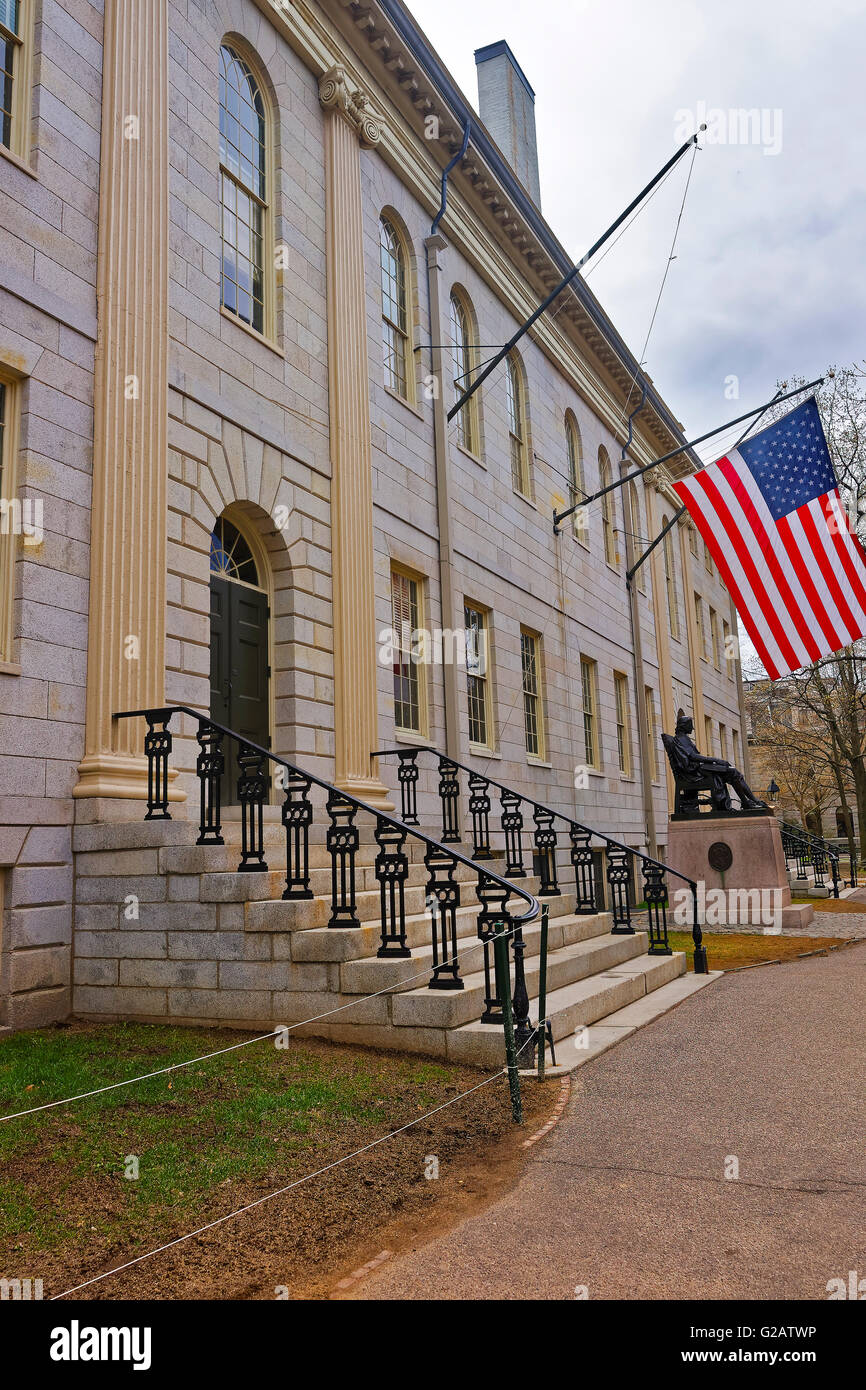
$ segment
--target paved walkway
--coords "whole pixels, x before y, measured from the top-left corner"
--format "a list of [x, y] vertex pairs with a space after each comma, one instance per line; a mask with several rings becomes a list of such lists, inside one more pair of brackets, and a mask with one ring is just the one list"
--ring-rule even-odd
[[[573, 1074], [571, 1103], [559, 1125], [531, 1151], [525, 1174], [512, 1194], [434, 1241], [383, 1265], [348, 1294], [353, 1299], [574, 1299], [577, 1286], [585, 1286], [590, 1299], [635, 1298], [825, 1299], [827, 1281], [857, 1269], [866, 1278], [866, 1157], [862, 1140], [866, 1049], [863, 1002], [866, 994], [866, 944], [820, 957], [728, 975]], [[725, 1180], [730, 1155], [739, 1162], [739, 1180]]]

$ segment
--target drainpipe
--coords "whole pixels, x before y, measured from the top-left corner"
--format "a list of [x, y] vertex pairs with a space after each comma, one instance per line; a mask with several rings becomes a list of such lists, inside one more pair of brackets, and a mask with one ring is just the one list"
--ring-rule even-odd
[[[443, 339], [440, 292], [441, 254], [447, 247], [446, 239], [438, 232], [425, 239], [428, 297], [431, 343], [431, 369], [433, 384], [434, 459], [436, 478], [439, 548], [439, 570], [442, 626], [445, 633], [463, 629], [462, 615], [459, 625], [455, 621], [456, 604], [454, 588], [451, 519], [450, 463], [442, 365]], [[443, 640], [443, 665], [446, 754], [460, 760], [459, 697], [456, 660], [446, 660], [447, 654]]]
[[[449, 244], [437, 229], [447, 208], [448, 175], [465, 156], [469, 141], [471, 123], [466, 121], [461, 147], [443, 171], [441, 183], [441, 204], [431, 226], [431, 235], [425, 240], [431, 355], [431, 372], [433, 379], [434, 460], [436, 475], [439, 545], [439, 568], [442, 628], [451, 634], [464, 626], [462, 614], [458, 625], [456, 618], [457, 607], [453, 574], [453, 550], [451, 534], [451, 501], [448, 429], [442, 362], [444, 340], [441, 307], [441, 254]], [[460, 760], [459, 693], [456, 660], [443, 660], [445, 727], [445, 750], [448, 756]]]
[[[628, 487], [623, 485], [622, 493], [625, 528], [626, 576], [631, 632], [642, 793], [648, 852], [654, 858], [657, 854], [657, 848], [647, 713], [640, 621], [639, 599], [634, 576], [630, 572], [636, 557], [635, 534]], [[646, 399], [646, 386], [644, 381], [640, 403], [628, 418], [628, 437], [622, 448], [619, 475], [624, 476], [628, 468], [627, 453], [632, 441], [634, 419], [644, 406]]]

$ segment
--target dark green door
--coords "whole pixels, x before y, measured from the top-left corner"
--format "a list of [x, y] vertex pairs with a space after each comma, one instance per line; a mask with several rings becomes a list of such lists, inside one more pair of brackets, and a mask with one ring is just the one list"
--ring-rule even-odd
[[[211, 606], [211, 645], [210, 650], [211, 718], [245, 738], [266, 748], [270, 748], [268, 684], [270, 675], [268, 661], [268, 626], [269, 612], [266, 594], [212, 574], [210, 582]], [[237, 745], [225, 749], [228, 778], [223, 785], [223, 800], [226, 805], [237, 802]]]

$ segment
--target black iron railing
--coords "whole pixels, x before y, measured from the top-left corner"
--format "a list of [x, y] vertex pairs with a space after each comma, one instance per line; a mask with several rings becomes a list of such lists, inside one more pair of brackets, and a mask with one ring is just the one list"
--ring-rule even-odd
[[[777, 818], [779, 823], [783, 852], [789, 873], [793, 862], [795, 869], [795, 880], [806, 885], [808, 881], [808, 867], [813, 869], [815, 888], [825, 888], [828, 872], [831, 879], [831, 890], [834, 897], [839, 898], [840, 872], [838, 851], [825, 840], [808, 831]], [[856, 886], [856, 863], [852, 861], [850, 886]]]
[[[613, 934], [633, 934], [631, 891], [639, 868], [648, 919], [649, 954], [670, 955], [667, 919], [669, 900], [666, 875], [672, 875], [686, 885], [691, 893], [695, 972], [707, 974], [706, 952], [699, 923], [697, 883], [667, 865], [526, 796], [427, 746], [378, 750], [376, 758], [397, 757], [403, 821], [418, 826], [417, 787], [420, 774], [419, 756], [435, 757], [444, 842], [459, 843], [462, 839], [458, 811], [462, 773], [466, 778], [472, 859], [481, 862], [497, 855], [505, 858], [504, 874], [510, 879], [526, 877], [526, 856], [531, 852], [534, 872], [540, 877], [539, 899], [560, 894], [557, 854], [560, 845], [557, 825], [562, 825], [574, 877], [575, 913], [589, 914], [604, 910], [597, 891], [595, 843], [603, 850]], [[501, 845], [495, 852], [492, 846], [490, 820], [497, 800]]]
[[[416, 815], [390, 816], [184, 705], [116, 713], [115, 718], [143, 718], [147, 723], [144, 745], [148, 766], [147, 820], [169, 819], [168, 770], [172, 746], [171, 719], [184, 714], [196, 722], [199, 748], [196, 769], [200, 790], [199, 845], [222, 845], [222, 782], [226, 766], [224, 743], [228, 738], [238, 746], [237, 798], [241, 809], [241, 854], [238, 872], [266, 872], [263, 813], [270, 791], [269, 766], [283, 769], [281, 819], [286, 835], [286, 884], [283, 900], [311, 899], [309, 837], [317, 808], [310, 795], [314, 786], [325, 796], [324, 811], [328, 819], [325, 841], [331, 869], [331, 928], [360, 928], [356, 894], [356, 857], [360, 845], [359, 812], [373, 817], [376, 846], [375, 873], [380, 892], [380, 958], [405, 958], [412, 954], [407, 942], [405, 890], [411, 864], [405, 848], [409, 836], [425, 846], [426, 900], [431, 919], [432, 973], [427, 986], [432, 989], [463, 990], [458, 953], [458, 911], [462, 886], [455, 876], [459, 863], [471, 868], [477, 877], [477, 937], [484, 945], [485, 1003], [484, 1022], [502, 1022], [502, 1010], [496, 987], [490, 943], [498, 933], [510, 930], [513, 948], [521, 927], [537, 918], [541, 907], [535, 896], [460, 852], [418, 828]], [[517, 915], [509, 904], [514, 896], [523, 900], [527, 910]]]

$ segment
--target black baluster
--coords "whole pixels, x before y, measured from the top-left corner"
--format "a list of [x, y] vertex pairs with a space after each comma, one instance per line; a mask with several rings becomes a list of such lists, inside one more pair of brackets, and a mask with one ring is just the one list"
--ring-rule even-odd
[[492, 958], [491, 943], [497, 932], [510, 927], [510, 916], [505, 905], [510, 895], [507, 885], [499, 883], [482, 870], [478, 870], [477, 898], [482, 905], [477, 921], [477, 933], [484, 946], [485, 1006], [480, 1022], [485, 1023], [503, 1023], [502, 1005], [498, 992], [495, 969]]
[[453, 855], [444, 853], [431, 844], [425, 856], [425, 862], [429, 875], [426, 897], [432, 920], [433, 973], [428, 987], [432, 989], [458, 990], [464, 988], [464, 983], [459, 974], [457, 936], [457, 912], [460, 902], [460, 885], [454, 878], [457, 861]]
[[408, 825], [419, 825], [417, 809], [417, 784], [419, 776], [419, 770], [417, 764], [418, 750], [401, 751], [398, 755], [399, 761], [398, 777], [401, 793], [401, 819]]
[[442, 810], [442, 834], [441, 839], [443, 843], [459, 843], [461, 839], [458, 821], [459, 778], [457, 765], [445, 756], [439, 756], [439, 793]]
[[572, 822], [569, 833], [572, 846], [571, 857], [575, 875], [575, 913], [579, 915], [587, 915], [596, 913], [595, 874], [594, 858], [589, 845], [592, 832]]
[[[145, 736], [144, 747], [148, 765], [148, 790], [146, 820], [157, 819], [172, 819], [168, 810], [168, 760], [172, 747], [172, 736], [168, 727], [171, 715], [168, 711], [160, 710], [146, 714], [148, 730]], [[164, 727], [156, 728], [157, 723]]]
[[645, 858], [642, 862], [642, 872], [644, 883], [644, 900], [647, 904], [649, 941], [648, 955], [672, 955], [668, 940], [666, 912], [669, 905], [667, 885], [663, 866]]
[[703, 944], [702, 937], [702, 932], [699, 922], [697, 885], [691, 887], [693, 906], [693, 924], [692, 931], [694, 946], [694, 958], [693, 969], [696, 974], [709, 973], [706, 949]]
[[634, 929], [631, 924], [631, 915], [629, 899], [629, 892], [631, 868], [630, 863], [630, 853], [627, 849], [608, 843], [607, 852], [607, 881], [610, 889], [611, 907], [613, 917], [612, 934], [634, 934]]
[[827, 864], [826, 857], [823, 847], [819, 842], [815, 842], [812, 847], [811, 855], [814, 872], [814, 887], [819, 888], [825, 887], [825, 876]]
[[489, 780], [473, 770], [469, 775], [468, 782], [470, 791], [469, 806], [472, 822], [473, 848], [473, 859], [488, 859], [492, 857], [490, 842], [489, 819], [491, 804], [489, 793]]
[[[512, 1006], [515, 1031], [515, 1043], [519, 1054], [525, 1048], [535, 1034], [530, 1021], [530, 1001], [526, 983], [524, 958], [526, 945], [522, 935], [522, 930], [518, 925], [515, 929], [512, 945], [514, 957], [514, 985], [512, 993]], [[529, 1057], [523, 1059], [523, 1066], [529, 1065]]]
[[198, 726], [197, 739], [201, 750], [197, 758], [196, 770], [200, 783], [200, 833], [196, 843], [200, 845], [210, 844], [222, 846], [225, 842], [221, 832], [221, 781], [225, 768], [225, 759], [222, 749], [223, 733], [205, 721]]
[[286, 887], [281, 897], [286, 900], [310, 899], [314, 896], [310, 888], [309, 851], [309, 827], [312, 821], [313, 809], [309, 797], [311, 779], [296, 769], [286, 768], [285, 796], [281, 816], [286, 835], [287, 874]]
[[267, 871], [268, 866], [264, 859], [263, 810], [269, 782], [266, 767], [266, 755], [244, 743], [239, 743], [238, 762], [240, 770], [237, 787], [238, 798], [241, 808], [242, 840], [242, 854], [237, 872]]
[[505, 876], [509, 878], [526, 877], [523, 861], [522, 840], [523, 817], [519, 808], [523, 799], [516, 793], [503, 788], [500, 793], [500, 800], [502, 808], [501, 824], [504, 835], [506, 857]]
[[809, 861], [807, 847], [801, 838], [796, 841], [796, 852], [797, 872], [796, 877], [798, 882], [808, 882], [808, 877], [807, 869]]
[[332, 912], [328, 924], [330, 928], [348, 927], [355, 928], [361, 925], [357, 915], [355, 860], [359, 843], [359, 831], [354, 823], [358, 808], [335, 790], [328, 795], [327, 810], [331, 823], [326, 836], [326, 848], [331, 857], [332, 897]]
[[553, 826], [555, 813], [541, 806], [536, 806], [533, 811], [533, 817], [536, 827], [534, 838], [540, 883], [539, 896], [547, 897], [561, 895], [558, 883], [556, 861], [557, 833]]
[[381, 944], [377, 952], [377, 958], [404, 958], [412, 956], [406, 942], [405, 903], [405, 885], [409, 870], [409, 861], [404, 849], [407, 833], [405, 828], [377, 816], [375, 836], [380, 851], [375, 862], [375, 871], [380, 887], [380, 910]]

